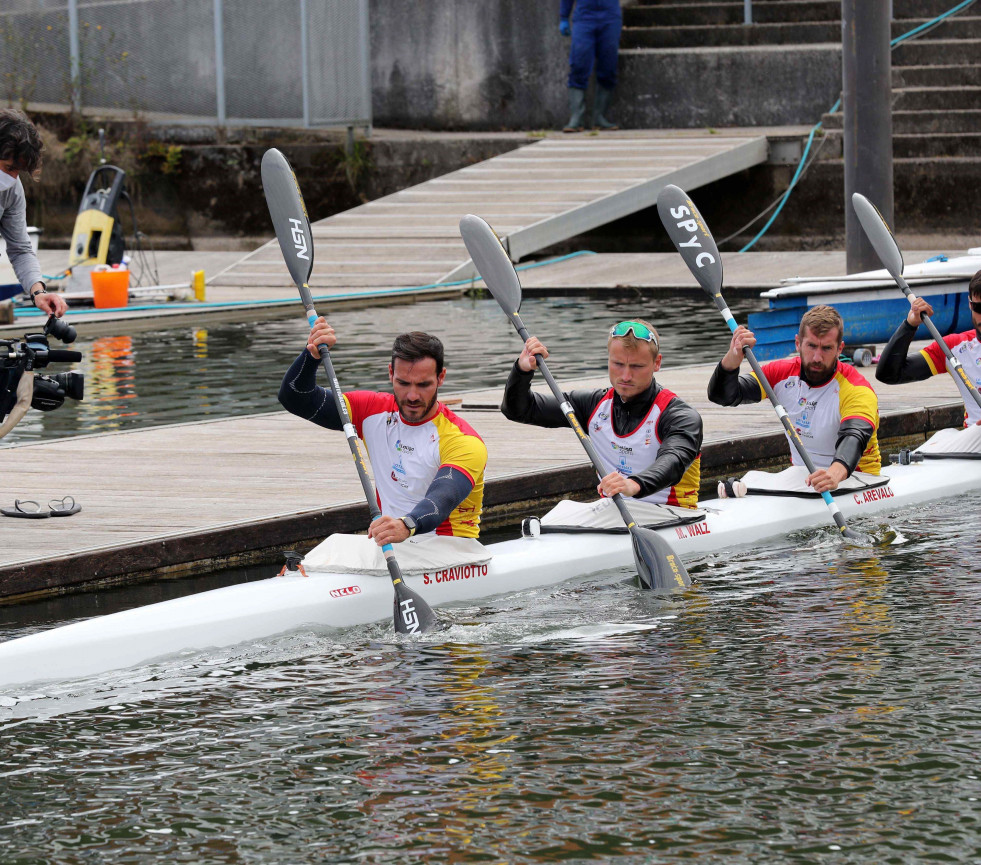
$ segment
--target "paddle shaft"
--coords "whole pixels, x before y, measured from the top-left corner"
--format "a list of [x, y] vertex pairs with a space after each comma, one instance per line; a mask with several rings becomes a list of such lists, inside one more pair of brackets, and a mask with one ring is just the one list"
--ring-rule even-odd
[[[591, 440], [577, 419], [573, 408], [563, 394], [557, 383], [549, 371], [544, 358], [540, 355], [534, 355], [538, 367], [549, 386], [568, 422], [578, 437], [599, 477], [604, 477], [606, 473], [605, 468]], [[613, 494], [612, 499], [629, 530], [633, 531], [636, 525], [623, 499], [622, 494]], [[522, 323], [518, 312], [510, 313], [513, 324], [523, 341], [527, 342], [530, 337], [529, 333]]]
[[[942, 350], [955, 377], [961, 381], [976, 403], [981, 407], [981, 394], [964, 370], [962, 364], [954, 356], [928, 314], [923, 313], [922, 320], [936, 343]], [[898, 274], [894, 274], [895, 280], [911, 304], [917, 299], [903, 276]]]
[[[744, 345], [743, 352], [771, 403], [793, 446], [811, 474], [817, 470], [815, 465], [783, 405], [778, 400], [768, 380], [764, 374], [751, 348]], [[844, 534], [848, 529], [841, 511], [828, 490], [820, 493], [828, 507], [839, 530]], [[712, 295], [715, 303], [733, 334], [737, 328], [737, 324], [721, 293], [717, 291]]]

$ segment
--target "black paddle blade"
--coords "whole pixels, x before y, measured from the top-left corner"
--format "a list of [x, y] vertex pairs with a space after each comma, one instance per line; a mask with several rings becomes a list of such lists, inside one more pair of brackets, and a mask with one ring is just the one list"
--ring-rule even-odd
[[415, 634], [428, 632], [438, 627], [439, 623], [434, 611], [422, 597], [411, 589], [400, 579], [395, 585], [394, 610], [394, 624], [396, 632], [402, 634]]
[[506, 314], [510, 316], [516, 315], [520, 309], [522, 290], [512, 262], [497, 235], [486, 221], [474, 215], [466, 215], [460, 221], [459, 225], [461, 236], [478, 272], [488, 288]]
[[666, 231], [691, 272], [704, 290], [714, 298], [720, 295], [723, 283], [723, 272], [721, 258], [713, 237], [701, 215], [685, 191], [674, 185], [668, 185], [659, 192], [657, 199], [657, 211]]
[[685, 588], [691, 585], [691, 579], [683, 563], [667, 542], [652, 530], [634, 527], [631, 532], [634, 555], [642, 589], [666, 591]]
[[307, 283], [312, 272], [314, 252], [312, 233], [304, 202], [295, 175], [285, 157], [278, 149], [272, 148], [263, 155], [261, 162], [261, 177], [268, 208], [284, 259], [292, 277], [299, 290], [305, 308], [310, 309], [313, 305]]
[[877, 255], [887, 270], [894, 279], [898, 279], [902, 276], [904, 264], [900, 248], [886, 222], [879, 211], [866, 197], [859, 193], [853, 193], [852, 200], [853, 206], [864, 231]]

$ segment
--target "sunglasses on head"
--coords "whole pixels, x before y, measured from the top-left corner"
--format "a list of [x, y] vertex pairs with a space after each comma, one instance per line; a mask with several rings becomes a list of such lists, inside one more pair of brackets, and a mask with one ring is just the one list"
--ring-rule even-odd
[[658, 347], [658, 341], [653, 331], [648, 327], [640, 322], [632, 321], [624, 321], [615, 325], [610, 332], [610, 338], [619, 337], [625, 337], [632, 333], [635, 338], [649, 342], [654, 344], [655, 348]]
[[981, 301], [977, 301], [969, 300], [969, 304], [971, 309], [976, 313], [981, 314]]

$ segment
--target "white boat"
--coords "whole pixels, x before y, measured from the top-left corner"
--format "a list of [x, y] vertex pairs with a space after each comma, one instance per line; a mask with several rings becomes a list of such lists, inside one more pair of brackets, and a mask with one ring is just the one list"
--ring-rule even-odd
[[[393, 591], [389, 577], [310, 571], [306, 577], [294, 574], [222, 588], [58, 627], [0, 644], [0, 688], [43, 680], [71, 680], [138, 665], [179, 652], [227, 647], [310, 626], [340, 628], [392, 619]], [[405, 578], [433, 607], [555, 584], [568, 579], [633, 566], [633, 554], [628, 534], [580, 533], [545, 533], [489, 545], [491, 561]], [[846, 519], [862, 518], [935, 499], [981, 489], [981, 427], [963, 431], [945, 430], [918, 451], [933, 454], [923, 462], [883, 467], [886, 484], [834, 495]], [[747, 497], [713, 500], [703, 503], [704, 519], [657, 530], [683, 559], [795, 531], [832, 524], [827, 507], [819, 495], [751, 494]]]

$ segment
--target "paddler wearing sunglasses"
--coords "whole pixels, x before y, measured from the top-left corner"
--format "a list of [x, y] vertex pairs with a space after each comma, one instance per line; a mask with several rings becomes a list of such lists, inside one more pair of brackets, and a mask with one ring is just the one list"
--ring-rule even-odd
[[[853, 367], [842, 363], [839, 358], [844, 346], [842, 317], [832, 306], [816, 306], [802, 316], [795, 342], [799, 356], [762, 364], [762, 371], [797, 431], [817, 470], [807, 476], [805, 484], [817, 492], [833, 491], [857, 470], [874, 476], [880, 473], [880, 457], [877, 439], [878, 415], [877, 397], [870, 383]], [[739, 375], [745, 347], [752, 347], [756, 341], [754, 334], [741, 324], [733, 333], [729, 349], [713, 372], [708, 387], [708, 398], [717, 405], [730, 406], [759, 402], [767, 397], [755, 373]], [[791, 444], [792, 465], [800, 466], [804, 463]]]
[[[393, 392], [351, 391], [343, 394], [353, 424], [367, 451], [373, 470], [382, 516], [372, 522], [367, 533], [379, 547], [403, 542], [418, 533], [476, 540], [479, 533], [487, 452], [483, 441], [470, 425], [438, 401], [438, 389], [446, 378], [442, 341], [424, 332], [401, 333], [394, 341], [388, 372]], [[343, 430], [342, 421], [329, 391], [315, 383], [320, 354], [316, 345], [324, 343], [332, 349], [337, 338], [333, 328], [321, 316], [311, 330], [306, 348], [286, 372], [279, 394], [280, 403], [292, 413], [328, 429]]]
[[[923, 380], [948, 372], [948, 360], [935, 341], [919, 351], [907, 354], [910, 344], [923, 321], [922, 314], [933, 315], [933, 307], [919, 296], [911, 304], [909, 313], [892, 336], [880, 356], [875, 374], [877, 380], [891, 385]], [[981, 270], [969, 282], [968, 297], [973, 328], [961, 333], [944, 336], [944, 341], [970, 380], [981, 390]], [[965, 403], [965, 426], [981, 425], [981, 410], [958, 376], [953, 378]]]
[[[575, 390], [564, 393], [581, 425], [589, 434], [607, 470], [596, 489], [603, 498], [619, 493], [647, 503], [696, 508], [700, 479], [700, 452], [703, 432], [702, 419], [696, 410], [654, 380], [662, 362], [657, 331], [645, 320], [629, 320], [613, 325], [608, 336], [608, 369], [611, 387], [592, 390]], [[548, 349], [536, 336], [529, 337], [509, 376], [501, 409], [508, 420], [548, 428], [566, 427], [568, 422], [556, 398], [531, 391], [537, 355], [548, 358]]]

